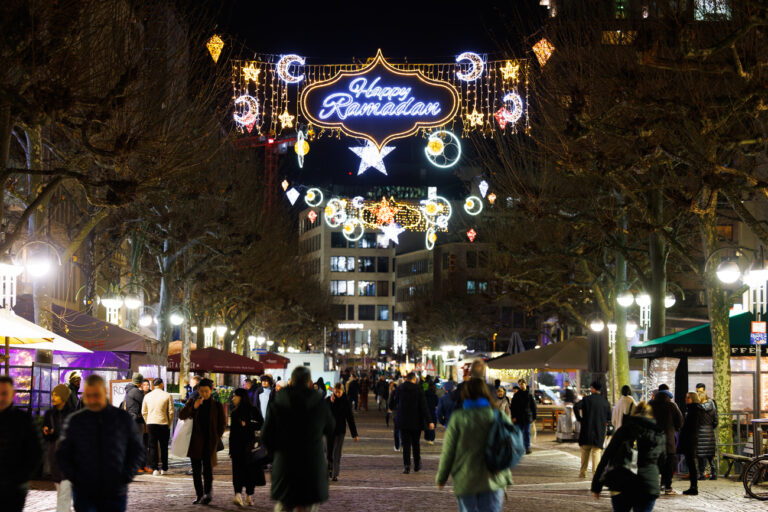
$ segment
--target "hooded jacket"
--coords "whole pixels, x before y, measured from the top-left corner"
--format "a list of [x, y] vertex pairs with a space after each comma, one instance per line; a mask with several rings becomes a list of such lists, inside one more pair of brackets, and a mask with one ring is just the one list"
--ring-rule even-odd
[[659, 391], [654, 399], [648, 402], [652, 408], [654, 417], [658, 426], [664, 431], [667, 439], [667, 444], [666, 448], [667, 454], [672, 455], [676, 453], [675, 433], [682, 427], [683, 421], [683, 417], [681, 412], [677, 405], [673, 402], [671, 393], [664, 391]]
[[615, 432], [608, 446], [605, 450], [592, 480], [591, 492], [599, 494], [603, 486], [603, 480], [611, 469], [622, 468], [630, 468], [632, 461], [632, 450], [636, 442], [637, 456], [637, 466], [636, 475], [632, 469], [628, 471], [621, 470], [618, 478], [612, 478], [612, 490], [623, 493], [630, 492], [637, 496], [652, 496], [656, 497], [660, 495], [660, 476], [659, 467], [665, 455], [666, 436], [664, 430], [657, 425], [655, 419], [638, 416], [625, 416], [621, 428]]
[[698, 431], [698, 441], [696, 455], [702, 457], [713, 457], [716, 453], [716, 441], [715, 430], [718, 426], [719, 422], [716, 403], [711, 399], [706, 402], [701, 404], [701, 408], [700, 421]]
[[269, 406], [268, 412], [261, 435], [261, 439], [269, 454], [273, 457], [271, 487], [271, 498], [282, 503], [289, 509], [299, 506], [320, 503], [328, 500], [328, 488], [327, 465], [324, 449], [323, 436], [333, 436], [335, 428], [335, 423], [329, 407], [321, 395], [312, 389], [289, 386], [280, 391]]

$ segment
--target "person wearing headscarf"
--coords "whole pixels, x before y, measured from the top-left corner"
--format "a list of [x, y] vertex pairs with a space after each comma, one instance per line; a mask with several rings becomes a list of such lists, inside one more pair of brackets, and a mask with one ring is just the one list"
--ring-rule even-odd
[[252, 405], [248, 391], [239, 387], [234, 392], [232, 399], [234, 407], [231, 417], [229, 452], [232, 463], [233, 486], [235, 494], [233, 503], [241, 507], [248, 506], [253, 506], [253, 498], [254, 488], [257, 482], [256, 474], [250, 466], [251, 454], [255, 444], [256, 434], [263, 424], [263, 419], [260, 409]]

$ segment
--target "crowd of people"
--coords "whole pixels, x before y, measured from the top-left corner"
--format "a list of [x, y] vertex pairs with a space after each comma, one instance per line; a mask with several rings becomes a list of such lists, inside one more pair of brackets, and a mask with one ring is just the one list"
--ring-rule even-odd
[[[314, 511], [328, 498], [329, 482], [338, 482], [342, 463], [342, 452], [347, 431], [355, 443], [359, 438], [354, 411], [367, 410], [369, 390], [374, 394], [377, 406], [393, 431], [394, 450], [402, 452], [403, 474], [422, 471], [421, 433], [428, 444], [434, 443], [436, 424], [446, 427], [436, 484], [441, 489], [451, 477], [460, 511], [501, 511], [505, 488], [512, 483], [510, 469], [490, 470], [487, 464], [489, 432], [499, 420], [520, 434], [521, 450], [531, 454], [531, 427], [537, 419], [537, 403], [525, 380], [518, 381], [509, 397], [500, 382], [486, 383], [486, 365], [480, 358], [473, 363], [461, 383], [421, 377], [413, 372], [403, 375], [342, 373], [337, 384], [313, 379], [307, 367], [296, 368], [287, 382], [265, 375], [257, 380], [247, 380], [232, 394], [229, 427], [229, 455], [232, 465], [233, 502], [240, 507], [253, 506], [255, 487], [266, 485], [265, 471], [271, 471], [271, 496], [278, 511]], [[117, 408], [109, 405], [105, 380], [94, 374], [87, 377], [81, 398], [77, 399], [82, 377], [73, 371], [67, 384], [55, 386], [40, 430], [25, 413], [13, 406], [13, 380], [0, 376], [0, 453], [4, 460], [22, 461], [11, 472], [8, 465], [0, 466], [0, 488], [7, 510], [22, 511], [28, 484], [43, 459], [57, 490], [57, 511], [93, 511], [126, 509], [128, 485], [139, 472], [162, 477], [168, 470], [168, 447], [175, 406], [161, 378], [150, 382], [137, 372], [126, 389], [124, 402]], [[683, 494], [696, 495], [700, 480], [717, 478], [715, 459], [717, 407], [702, 384], [686, 395], [684, 410], [679, 409], [667, 385], [660, 385], [649, 402], [636, 402], [628, 385], [612, 408], [598, 380], [580, 401], [568, 382], [562, 395], [578, 419], [581, 462], [579, 477], [585, 478], [591, 462], [592, 478], [591, 490], [597, 498], [604, 486], [610, 490], [614, 510], [651, 511], [659, 494], [676, 494], [671, 485], [678, 454], [683, 456], [689, 471], [690, 486]], [[190, 458], [196, 505], [212, 503], [213, 475], [228, 422], [227, 414], [210, 379], [195, 376], [190, 383], [178, 420], [193, 420], [185, 453]]]

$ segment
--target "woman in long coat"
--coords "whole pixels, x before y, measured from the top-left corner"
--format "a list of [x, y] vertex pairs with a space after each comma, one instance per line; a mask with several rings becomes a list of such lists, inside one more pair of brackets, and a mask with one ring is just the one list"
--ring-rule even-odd
[[698, 477], [696, 453], [698, 442], [698, 434], [702, 410], [697, 393], [689, 392], [686, 396], [685, 418], [678, 439], [677, 451], [685, 456], [685, 461], [689, 471], [690, 488], [682, 493], [688, 495], [697, 495], [698, 491], [697, 487], [698, 481]]
[[[259, 408], [252, 406], [248, 392], [244, 389], [236, 389], [232, 398], [234, 406], [231, 416], [231, 422], [229, 444], [229, 454], [232, 461], [233, 484], [235, 493], [233, 503], [241, 507], [246, 506], [253, 506], [253, 496], [255, 485], [265, 485], [262, 469], [259, 479], [257, 473], [260, 468], [251, 467], [252, 452], [255, 445], [256, 433], [261, 428], [263, 421]], [[246, 491], [241, 495], [244, 487]]]

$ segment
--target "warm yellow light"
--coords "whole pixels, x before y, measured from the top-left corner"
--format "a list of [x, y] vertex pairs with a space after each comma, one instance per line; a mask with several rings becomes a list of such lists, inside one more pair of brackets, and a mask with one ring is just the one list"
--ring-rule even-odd
[[279, 119], [281, 123], [281, 127], [284, 128], [289, 128], [293, 126], [293, 122], [294, 116], [292, 115], [286, 110], [279, 117]]
[[295, 152], [300, 156], [305, 156], [309, 151], [309, 144], [306, 140], [302, 140], [295, 143], [294, 148]]
[[281, 184], [283, 190], [286, 191], [289, 185], [289, 182], [287, 180], [283, 180]]
[[427, 145], [427, 149], [430, 154], [434, 156], [437, 156], [443, 153], [445, 145], [441, 139], [436, 137], [430, 139]]
[[514, 65], [511, 61], [507, 61], [504, 67], [500, 69], [502, 73], [504, 80], [509, 80], [516, 81], [518, 77], [519, 67], [520, 67], [519, 63], [515, 62]]
[[224, 46], [224, 42], [219, 36], [215, 34], [207, 41], [206, 46], [213, 60], [217, 63], [219, 57]]
[[467, 114], [466, 118], [470, 126], [480, 126], [483, 124], [484, 114], [479, 112], [475, 109], [471, 114]]
[[243, 67], [242, 72], [243, 70], [243, 75], [246, 83], [251, 80], [254, 84], [258, 84], [258, 76], [261, 71], [260, 69], [256, 68], [255, 63], [251, 63], [248, 65]]
[[431, 243], [435, 243], [437, 239], [437, 237], [436, 233], [432, 232], [430, 232], [429, 235], [429, 240]]
[[334, 207], [330, 206], [326, 206], [324, 210], [326, 216], [330, 217], [334, 215], [336, 210]]
[[440, 210], [440, 206], [436, 203], [432, 202], [430, 202], [426, 205], [425, 209], [427, 213], [428, 214], [432, 216], [437, 214]]
[[487, 198], [490, 204], [492, 205], [494, 204], [497, 197], [494, 193], [492, 193], [488, 195]]
[[541, 66], [543, 67], [549, 59], [554, 52], [555, 48], [546, 38], [543, 38], [535, 44], [532, 48]]

